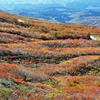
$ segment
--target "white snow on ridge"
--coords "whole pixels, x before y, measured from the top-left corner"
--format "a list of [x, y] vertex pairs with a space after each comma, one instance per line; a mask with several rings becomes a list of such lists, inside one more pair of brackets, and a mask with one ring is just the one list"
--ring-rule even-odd
[[100, 37], [97, 35], [90, 35], [90, 38], [93, 40], [100, 40]]

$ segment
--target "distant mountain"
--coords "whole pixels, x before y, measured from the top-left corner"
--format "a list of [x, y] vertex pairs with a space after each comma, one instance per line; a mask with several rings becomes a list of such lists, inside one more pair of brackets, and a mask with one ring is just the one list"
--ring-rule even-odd
[[6, 1], [1, 1], [0, 4], [0, 9], [1, 9], [8, 12], [25, 16], [33, 18], [37, 18], [51, 21], [63, 23], [67, 23], [82, 24], [98, 26], [100, 26], [100, 1], [96, 0], [69, 0], [71, 1], [67, 0], [27, 0], [29, 1], [21, 0], [4, 0]]

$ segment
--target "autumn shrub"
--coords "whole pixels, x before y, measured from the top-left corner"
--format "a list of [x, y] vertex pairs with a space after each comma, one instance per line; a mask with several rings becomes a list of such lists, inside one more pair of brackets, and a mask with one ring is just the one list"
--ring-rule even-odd
[[8, 88], [17, 88], [18, 86], [18, 85], [9, 79], [6, 79], [0, 78], [0, 85], [5, 87]]
[[17, 69], [18, 76], [19, 74], [22, 78], [23, 76], [24, 81], [28, 81], [29, 78], [29, 81], [33, 82], [37, 81], [37, 82], [41, 81], [39, 82], [46, 80], [50, 79], [49, 78], [47, 75], [42, 72], [35, 72], [29, 69], [22, 67], [18, 68]]

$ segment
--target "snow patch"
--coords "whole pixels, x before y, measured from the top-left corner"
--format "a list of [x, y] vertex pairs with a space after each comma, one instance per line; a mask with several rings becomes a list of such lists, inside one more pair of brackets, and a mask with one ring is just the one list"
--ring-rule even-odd
[[90, 35], [90, 38], [93, 40], [100, 40], [100, 37], [97, 35]]
[[24, 23], [24, 21], [20, 19], [18, 19], [18, 22]]

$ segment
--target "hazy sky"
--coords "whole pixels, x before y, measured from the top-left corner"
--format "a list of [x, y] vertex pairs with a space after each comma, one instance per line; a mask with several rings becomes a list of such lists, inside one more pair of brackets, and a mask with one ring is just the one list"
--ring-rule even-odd
[[99, 0], [0, 0], [0, 5], [1, 5], [5, 4], [3, 5], [11, 4], [28, 4], [26, 3], [35, 4], [42, 4], [40, 3], [45, 4], [59, 4], [66, 5], [67, 3], [77, 1], [82, 3], [83, 2], [89, 3], [94, 2], [92, 3], [97, 2], [95, 3], [100, 2]]
[[10, 3], [34, 3], [32, 4], [37, 3], [64, 3], [62, 4], [66, 3], [65, 4], [68, 2], [78, 1], [80, 0], [0, 0], [0, 3], [7, 3], [5, 4]]
[[62, 4], [66, 3], [65, 4], [69, 2], [77, 1], [82, 2], [91, 2], [95, 1], [96, 2], [100, 0], [0, 0], [0, 3], [6, 3], [4, 4], [11, 3], [64, 3]]

